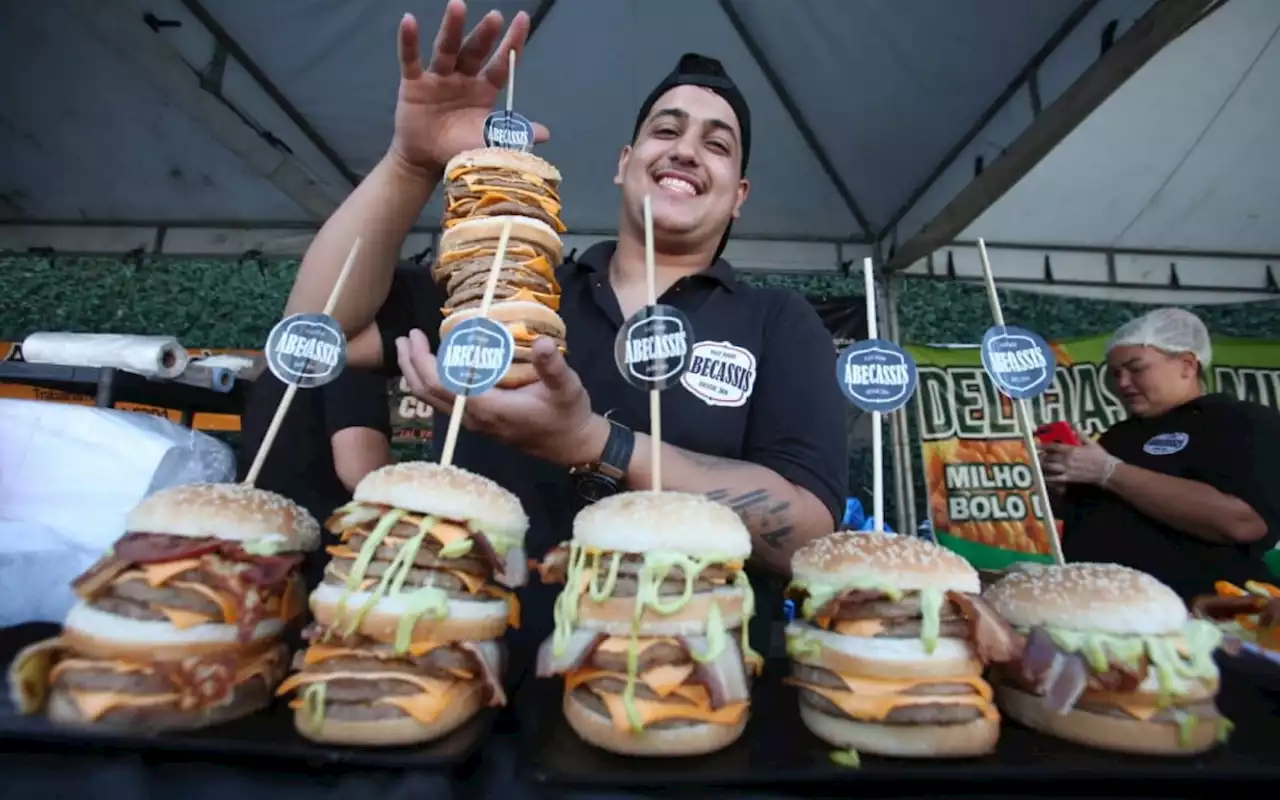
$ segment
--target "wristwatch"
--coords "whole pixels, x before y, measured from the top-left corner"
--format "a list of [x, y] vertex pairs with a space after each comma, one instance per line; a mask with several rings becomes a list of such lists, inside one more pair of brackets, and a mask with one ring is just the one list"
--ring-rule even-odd
[[570, 468], [570, 475], [578, 494], [590, 504], [620, 492], [625, 482], [625, 476], [635, 445], [635, 434], [631, 429], [605, 416], [610, 425], [610, 431], [601, 455], [596, 462]]

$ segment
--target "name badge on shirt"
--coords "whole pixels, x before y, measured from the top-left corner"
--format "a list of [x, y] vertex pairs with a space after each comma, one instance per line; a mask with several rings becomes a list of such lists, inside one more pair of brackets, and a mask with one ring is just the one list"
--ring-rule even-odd
[[1156, 435], [1147, 441], [1143, 448], [1144, 452], [1150, 455], [1160, 456], [1174, 454], [1184, 449], [1189, 442], [1189, 434], [1182, 432], [1174, 432]]

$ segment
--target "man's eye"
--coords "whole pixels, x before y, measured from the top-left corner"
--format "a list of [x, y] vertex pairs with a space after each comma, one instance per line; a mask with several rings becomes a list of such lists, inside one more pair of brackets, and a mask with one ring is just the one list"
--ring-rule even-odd
[[707, 145], [712, 151], [723, 155], [729, 154], [730, 150], [729, 146], [722, 141], [716, 140], [710, 140]]
[[669, 136], [676, 135], [677, 131], [673, 128], [669, 127], [662, 127], [660, 128], [655, 128], [653, 132], [654, 136]]

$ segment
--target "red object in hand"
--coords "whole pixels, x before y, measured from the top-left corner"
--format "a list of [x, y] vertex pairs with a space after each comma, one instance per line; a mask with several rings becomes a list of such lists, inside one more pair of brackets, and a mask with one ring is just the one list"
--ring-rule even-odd
[[1058, 421], [1038, 427], [1035, 432], [1035, 437], [1043, 444], [1063, 444], [1073, 446], [1080, 446], [1081, 442], [1072, 426], [1064, 421]]

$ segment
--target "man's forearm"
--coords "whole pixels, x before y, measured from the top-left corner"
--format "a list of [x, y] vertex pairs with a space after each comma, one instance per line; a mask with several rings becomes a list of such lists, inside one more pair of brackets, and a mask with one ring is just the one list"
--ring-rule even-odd
[[[767, 468], [753, 463], [699, 454], [663, 443], [662, 452], [662, 488], [702, 494], [733, 509], [742, 519], [752, 534], [754, 555], [782, 576], [789, 574], [791, 553], [811, 540], [832, 532], [834, 525], [830, 512], [815, 496]], [[627, 486], [634, 491], [652, 489], [651, 438], [637, 433], [635, 449], [627, 474]]]
[[1143, 513], [1187, 535], [1212, 543], [1227, 544], [1255, 541], [1266, 534], [1266, 523], [1243, 501], [1203, 483], [1166, 475], [1120, 462], [1106, 483], [1106, 489], [1125, 500]]
[[378, 310], [386, 300], [395, 266], [405, 239], [441, 177], [418, 170], [388, 153], [375, 167], [326, 222], [309, 247], [302, 261], [286, 306], [286, 314], [321, 311], [326, 303], [356, 238], [361, 238], [361, 250], [333, 315], [349, 335], [354, 335], [373, 323]]

